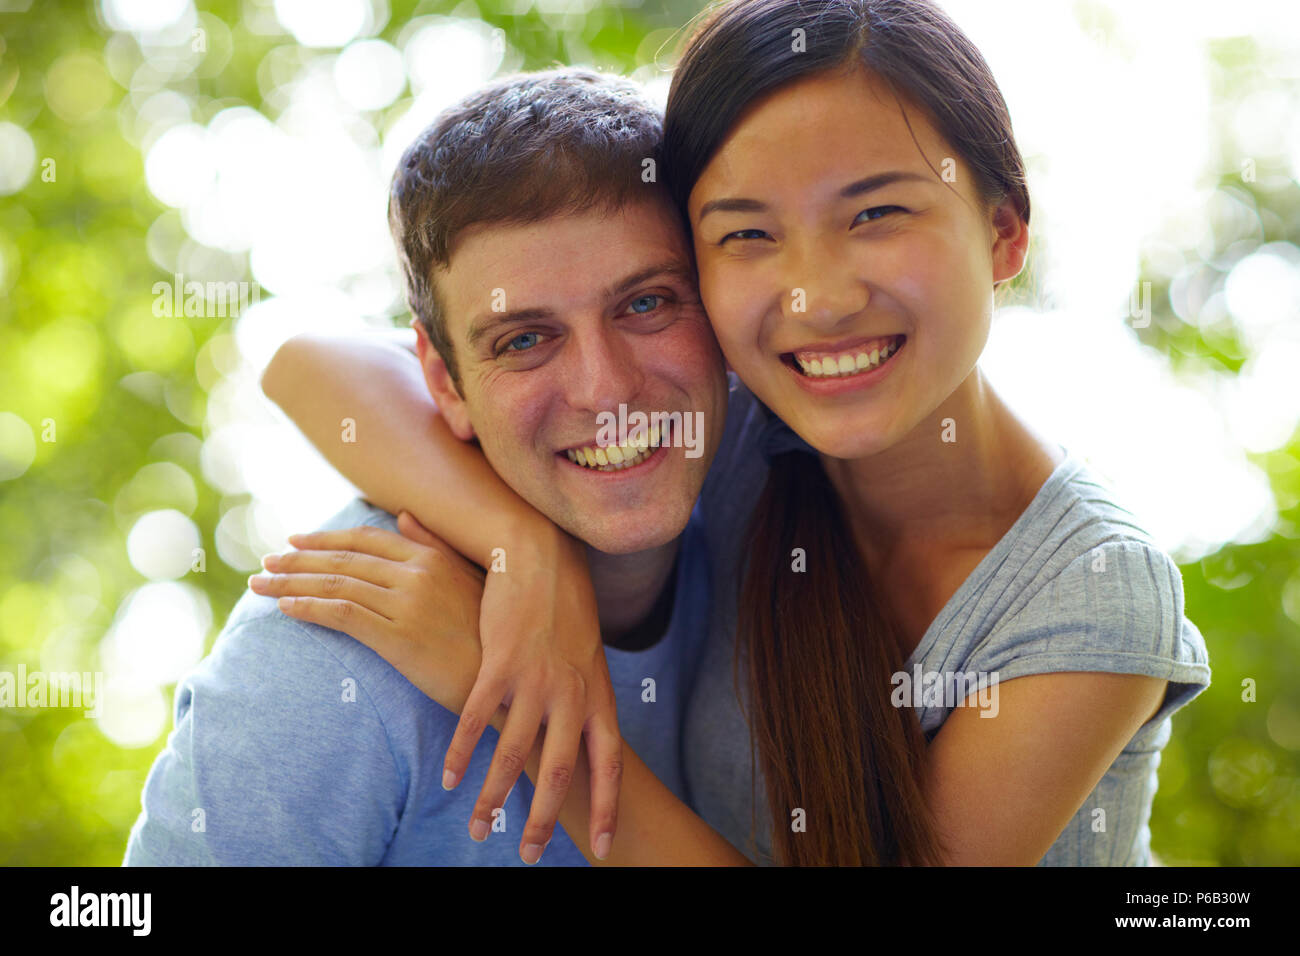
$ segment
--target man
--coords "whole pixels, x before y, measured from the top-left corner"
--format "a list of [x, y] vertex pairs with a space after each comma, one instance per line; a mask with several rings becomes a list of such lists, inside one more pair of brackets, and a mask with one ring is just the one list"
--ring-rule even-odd
[[[395, 177], [391, 214], [419, 327], [422, 379], [457, 438], [476, 437], [499, 476], [532, 507], [587, 544], [621, 733], [640, 757], [679, 798], [687, 800], [679, 760], [681, 710], [708, 619], [707, 552], [692, 510], [721, 437], [727, 390], [720, 356], [696, 293], [687, 236], [666, 192], [653, 179], [653, 158], [660, 133], [658, 114], [626, 82], [573, 70], [507, 79], [450, 110], [407, 151]], [[519, 864], [518, 844], [508, 837], [473, 843], [462, 829], [475, 803], [472, 789], [443, 790], [441, 761], [458, 717], [431, 701], [377, 654], [343, 633], [289, 619], [267, 596], [243, 598], [209, 656], [176, 690], [176, 728], [149, 775], [126, 864]], [[622, 461], [594, 460], [601, 417], [623, 407], [704, 424], [692, 454], [661, 448], [620, 440]], [[504, 802], [492, 828], [515, 834], [527, 816], [534, 787], [523, 777]], [[395, 528], [393, 515], [358, 501], [329, 525]], [[541, 861], [554, 865], [586, 862], [559, 828]], [[497, 737], [488, 730], [475, 750], [465, 779], [483, 777]]]

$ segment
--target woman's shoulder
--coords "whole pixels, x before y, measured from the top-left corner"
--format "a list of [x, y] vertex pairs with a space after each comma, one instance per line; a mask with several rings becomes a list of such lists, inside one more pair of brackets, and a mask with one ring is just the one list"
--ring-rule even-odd
[[[1062, 448], [1063, 458], [1003, 541], [994, 582], [1007, 600], [998, 617], [1014, 616], [1047, 587], [1086, 583], [1106, 586], [1112, 599], [1127, 591], [1143, 595], [1154, 591], [1181, 599], [1181, 579], [1176, 564], [1112, 485], [1079, 456]], [[1117, 573], [1095, 579], [1111, 570]]]
[[1096, 671], [1139, 674], [1166, 679], [1175, 685], [1156, 719], [1162, 719], [1208, 686], [1210, 679], [1208, 654], [1202, 634], [1186, 616], [1181, 572], [1172, 557], [1162, 549], [1109, 485], [1081, 459], [1068, 454], [1024, 517], [1028, 519], [987, 585], [981, 626], [968, 630], [967, 669], [997, 672], [999, 680], [1054, 671]]

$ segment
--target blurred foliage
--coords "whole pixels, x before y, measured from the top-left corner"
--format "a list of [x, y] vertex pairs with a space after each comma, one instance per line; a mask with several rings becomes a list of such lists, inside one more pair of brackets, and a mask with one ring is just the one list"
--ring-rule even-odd
[[[0, 409], [26, 421], [37, 438], [34, 462], [18, 479], [0, 482], [0, 669], [98, 669], [99, 645], [123, 599], [145, 580], [126, 559], [125, 539], [137, 510], [123, 490], [148, 463], [173, 462], [193, 480], [193, 497], [171, 504], [192, 517], [210, 548], [217, 520], [240, 499], [220, 494], [202, 479], [198, 457], [215, 358], [204, 348], [233, 324], [227, 318], [157, 319], [150, 310], [152, 284], [168, 277], [149, 259], [144, 235], [166, 208], [147, 191], [140, 152], [122, 132], [130, 120], [127, 91], [112, 76], [104, 53], [111, 34], [94, 3], [42, 0], [23, 12], [0, 12], [0, 119], [27, 129], [38, 148], [38, 172], [24, 189], [0, 200]], [[1289, 864], [1300, 862], [1300, 665], [1300, 434], [1285, 447], [1256, 459], [1272, 481], [1282, 517], [1272, 537], [1258, 544], [1232, 545], [1184, 569], [1188, 613], [1207, 637], [1214, 685], [1174, 719], [1174, 736], [1164, 755], [1152, 823], [1153, 847], [1164, 863]], [[136, 748], [117, 747], [76, 710], [0, 710], [0, 864], [119, 864], [147, 772], [165, 737]], [[380, 36], [392, 42], [411, 17], [431, 13], [477, 16], [502, 29], [529, 69], [578, 60], [626, 72], [649, 61], [699, 9], [687, 0], [642, 7], [598, 7], [560, 29], [529, 3], [394, 1]], [[291, 35], [252, 31], [248, 21], [268, 22], [269, 2], [200, 2], [202, 20], [230, 42], [214, 43], [199, 69], [174, 84], [194, 99], [199, 123], [232, 105], [246, 104], [272, 115], [258, 83], [259, 67], [273, 49], [287, 47], [305, 60], [334, 52], [297, 47]], [[1260, 213], [1258, 234], [1228, 235], [1206, 260], [1199, 301], [1208, 300], [1234, 260], [1260, 243], [1300, 237], [1300, 195], [1294, 181], [1275, 175], [1244, 183], [1225, 146], [1223, 186]], [[1153, 275], [1154, 322], [1142, 335], [1175, 365], [1235, 373], [1246, 355], [1229, 315], [1207, 328], [1172, 313], [1168, 279]], [[214, 614], [209, 643], [245, 587], [244, 576], [212, 555], [204, 573], [185, 578], [206, 593]], [[1251, 63], [1251, 51], [1234, 42], [1215, 52], [1227, 67]], [[54, 72], [66, 91], [56, 112], [47, 100]], [[1227, 110], [1238, 92], [1229, 85], [1214, 94]], [[381, 131], [402, 100], [372, 118]], [[1246, 679], [1256, 682], [1256, 701], [1242, 701]], [[41, 177], [46, 159], [53, 160], [53, 182]]]

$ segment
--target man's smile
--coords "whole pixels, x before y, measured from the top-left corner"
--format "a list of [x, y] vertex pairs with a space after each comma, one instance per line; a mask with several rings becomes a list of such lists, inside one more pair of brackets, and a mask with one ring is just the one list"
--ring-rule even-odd
[[595, 444], [566, 449], [561, 453], [574, 465], [584, 470], [605, 473], [635, 469], [662, 456], [661, 451], [672, 443], [672, 420], [663, 421], [662, 430], [659, 423], [630, 437], [623, 444], [600, 447]]

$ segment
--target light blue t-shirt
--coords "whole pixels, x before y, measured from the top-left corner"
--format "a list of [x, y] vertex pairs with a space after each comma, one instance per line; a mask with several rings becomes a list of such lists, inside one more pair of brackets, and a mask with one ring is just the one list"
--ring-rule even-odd
[[[999, 682], [1033, 674], [1066, 671], [1095, 671], [1146, 675], [1169, 680], [1162, 707], [1136, 733], [1044, 857], [1039, 865], [1150, 865], [1149, 820], [1161, 751], [1171, 735], [1171, 715], [1203, 691], [1210, 681], [1207, 650], [1198, 628], [1185, 618], [1181, 572], [1085, 464], [1068, 453], [1012, 527], [969, 576], [932, 623], [904, 667], [909, 674], [997, 673]], [[726, 434], [700, 499], [713, 567], [714, 618], [686, 715], [684, 763], [695, 810], [753, 862], [771, 863], [770, 814], [745, 718], [747, 690], [742, 662], [738, 689], [733, 677], [737, 595], [747, 521], [767, 478], [767, 452], [806, 447], [734, 379]], [[951, 711], [945, 701], [919, 707], [919, 719], [928, 741], [933, 739]], [[1105, 832], [1094, 832], [1095, 809], [1104, 809]]]
[[[448, 792], [441, 787], [443, 760], [459, 717], [427, 697], [374, 651], [343, 633], [292, 619], [279, 611], [274, 600], [249, 593], [242, 598], [210, 654], [175, 690], [175, 728], [148, 775], [139, 816], [130, 834], [124, 865], [524, 865], [517, 852], [534, 791], [530, 780], [522, 774], [504, 806], [504, 832], [493, 832], [482, 845], [468, 837], [468, 822], [498, 739], [496, 730], [487, 728], [458, 789]], [[696, 517], [681, 537], [674, 609], [667, 632], [654, 646], [638, 652], [605, 649], [623, 738], [676, 796], [686, 799], [680, 764], [681, 716], [707, 623], [708, 569]], [[333, 529], [367, 524], [395, 531], [392, 515], [357, 501], [327, 524]], [[539, 865], [586, 865], [585, 858], [558, 824]], [[653, 702], [643, 682], [653, 678]]]

